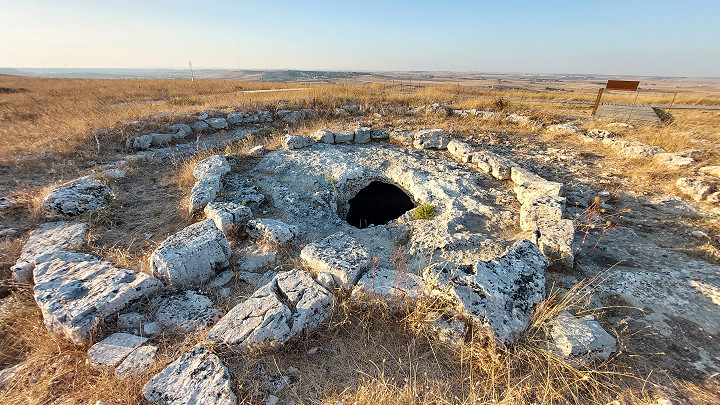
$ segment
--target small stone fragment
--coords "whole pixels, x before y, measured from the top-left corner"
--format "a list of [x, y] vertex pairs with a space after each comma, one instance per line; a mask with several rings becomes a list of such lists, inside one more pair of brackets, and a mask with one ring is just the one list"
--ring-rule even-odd
[[325, 130], [319, 130], [314, 132], [309, 136], [317, 142], [329, 144], [333, 144], [335, 143], [334, 134], [333, 132]]
[[449, 139], [445, 135], [444, 129], [427, 129], [425, 130], [418, 130], [413, 135], [413, 147], [417, 149], [445, 149], [449, 143]]
[[151, 368], [154, 363], [158, 347], [149, 345], [147, 346], [140, 346], [129, 354], [116, 369], [115, 372], [116, 377], [122, 380], [127, 380], [139, 375]]
[[289, 134], [282, 137], [282, 143], [285, 148], [289, 150], [301, 149], [312, 145], [316, 142], [311, 138], [298, 135]]
[[349, 143], [353, 142], [355, 134], [355, 132], [350, 130], [348, 131], [343, 131], [334, 133], [335, 144], [336, 143], [341, 144], [345, 143]]
[[591, 314], [577, 319], [567, 311], [562, 311], [550, 324], [550, 336], [554, 351], [561, 356], [568, 358], [573, 358], [581, 362], [586, 363], [595, 359], [608, 360], [611, 354], [616, 351], [616, 339], [606, 332], [599, 324]]
[[224, 118], [210, 118], [205, 120], [209, 126], [213, 128], [214, 129], [225, 129], [229, 127], [227, 120]]
[[210, 299], [194, 291], [185, 291], [185, 292], [167, 297], [162, 300], [159, 308], [156, 314], [156, 318], [161, 327], [173, 329], [185, 333], [191, 333], [202, 329], [212, 324], [220, 318], [222, 312], [216, 308]]
[[58, 188], [51, 191], [43, 200], [42, 205], [44, 209], [53, 213], [64, 215], [78, 215], [84, 212], [95, 211], [108, 205], [111, 194], [109, 188], [103, 184], [94, 181], [93, 176], [85, 176], [62, 185]]
[[88, 362], [94, 369], [106, 371], [117, 366], [134, 350], [149, 339], [126, 333], [115, 333], [92, 346], [88, 351]]
[[231, 235], [239, 229], [242, 229], [250, 218], [252, 218], [252, 211], [246, 206], [233, 202], [220, 202], [217, 201], [208, 203], [204, 210], [206, 217], [214, 222], [216, 226], [221, 232], [227, 236]]
[[251, 238], [264, 240], [272, 244], [282, 246], [286, 245], [294, 239], [298, 234], [298, 229], [295, 225], [290, 225], [278, 220], [266, 218], [254, 219], [248, 221], [246, 227], [246, 231]]

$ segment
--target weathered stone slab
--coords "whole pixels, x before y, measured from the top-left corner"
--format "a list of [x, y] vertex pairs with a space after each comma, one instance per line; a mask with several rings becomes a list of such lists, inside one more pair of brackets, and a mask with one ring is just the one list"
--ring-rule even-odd
[[679, 178], [676, 182], [676, 187], [682, 192], [696, 201], [704, 201], [709, 195], [715, 191], [716, 187], [715, 182], [700, 178]]
[[355, 133], [355, 131], [349, 130], [347, 131], [343, 131], [334, 133], [335, 144], [336, 143], [340, 144], [343, 143], [352, 143], [354, 139]]
[[77, 215], [85, 212], [97, 210], [108, 205], [111, 194], [109, 188], [103, 184], [94, 181], [93, 176], [85, 176], [64, 184], [58, 188], [51, 191], [43, 200], [42, 205], [44, 209], [53, 213], [64, 215]]
[[413, 139], [413, 135], [412, 131], [404, 129], [394, 129], [390, 132], [389, 137], [390, 141], [396, 142], [404, 145], [408, 145], [412, 143]]
[[141, 346], [132, 351], [115, 370], [115, 376], [122, 380], [128, 380], [141, 374], [151, 368], [154, 363], [158, 348], [155, 346], [150, 345], [146, 346]]
[[112, 317], [129, 304], [163, 287], [159, 280], [144, 273], [116, 267], [110, 263], [91, 255], [66, 251], [56, 253], [51, 260], [37, 264], [34, 270], [35, 285], [34, 290], [35, 299], [42, 313], [45, 324], [49, 331], [65, 338], [75, 344], [81, 345], [89, 341], [95, 328], [102, 319]]
[[309, 244], [304, 247], [301, 252], [301, 259], [305, 261], [307, 265], [315, 269], [318, 273], [325, 272], [332, 274], [340, 280], [342, 287], [349, 288], [356, 284], [359, 279], [367, 269], [370, 263], [370, 256], [366, 250], [352, 237], [342, 232], [338, 232], [320, 240]]
[[220, 359], [204, 346], [200, 344], [181, 356], [149, 381], [143, 388], [143, 394], [147, 400], [153, 403], [172, 405], [184, 405], [188, 404], [201, 405], [237, 405], [237, 399], [230, 386], [230, 376], [227, 369]]
[[561, 183], [542, 180], [540, 181], [527, 181], [521, 185], [517, 185], [512, 189], [516, 194], [518, 201], [522, 204], [529, 204], [541, 198], [560, 198], [560, 195], [563, 189], [563, 184]]
[[523, 168], [514, 165], [511, 169], [511, 180], [517, 185], [522, 185], [528, 183], [536, 183], [543, 182], [547, 181], [547, 180], [530, 171]]
[[204, 209], [205, 214], [207, 218], [212, 220], [220, 231], [227, 236], [231, 235], [238, 229], [242, 229], [250, 218], [252, 218], [252, 212], [247, 206], [233, 202], [223, 202], [215, 201], [207, 204]]
[[333, 132], [325, 130], [318, 130], [309, 135], [311, 136], [310, 137], [317, 142], [329, 144], [333, 144], [335, 143], [334, 134]]
[[370, 142], [371, 138], [372, 130], [370, 127], [364, 127], [360, 126], [355, 129], [354, 140], [355, 143], [362, 144]]
[[522, 205], [520, 211], [520, 226], [523, 231], [534, 231], [539, 222], [556, 223], [562, 218], [564, 199], [560, 197], [544, 196]]
[[225, 156], [218, 155], [214, 155], [198, 162], [193, 169], [193, 174], [196, 179], [200, 180], [209, 175], [215, 175], [222, 176], [230, 172], [231, 170], [230, 166]]
[[643, 144], [636, 144], [631, 146], [627, 146], [621, 149], [619, 153], [620, 156], [634, 158], [650, 158], [659, 153], [663, 153], [666, 151], [660, 147]]
[[105, 371], [112, 369], [119, 365], [126, 357], [138, 347], [149, 339], [126, 333], [115, 333], [90, 347], [88, 351], [88, 362], [94, 369]]
[[169, 129], [173, 138], [176, 139], [182, 139], [193, 133], [192, 132], [192, 128], [186, 124], [179, 123], [175, 124], [169, 126]]
[[706, 166], [699, 169], [699, 172], [705, 174], [720, 178], [720, 166]]
[[136, 137], [132, 142], [132, 147], [136, 149], [143, 150], [150, 148], [150, 147], [152, 143], [153, 139], [152, 135], [141, 135], [143, 136]]
[[468, 143], [456, 140], [452, 140], [448, 142], [447, 148], [448, 152], [454, 157], [462, 162], [467, 163], [471, 161], [472, 156], [471, 154], [477, 149]]
[[84, 240], [87, 233], [87, 224], [83, 223], [59, 221], [60, 222], [49, 222], [40, 225], [32, 231], [28, 240], [24, 246], [20, 256], [11, 270], [15, 281], [29, 284], [32, 280], [33, 269], [38, 262], [46, 261], [53, 257], [53, 253], [60, 252], [70, 249], [78, 248], [84, 244]]
[[173, 137], [172, 134], [168, 133], [167, 134], [163, 133], [152, 133], [148, 135], [152, 137], [152, 139], [151, 144], [154, 146], [158, 146], [165, 145], [172, 141]]
[[323, 322], [331, 316], [335, 296], [314, 281], [306, 271], [293, 270], [279, 274], [269, 283], [259, 289], [249, 298], [232, 309], [211, 329], [207, 336], [211, 342], [226, 344], [244, 350], [256, 348], [277, 348], [296, 336], [313, 331]]
[[192, 216], [196, 211], [203, 209], [208, 204], [213, 201], [221, 189], [221, 177], [218, 175], [209, 174], [204, 176], [196, 182], [191, 190], [189, 201], [189, 212]]
[[151, 255], [149, 259], [150, 267], [154, 275], [172, 285], [199, 284], [205, 282], [215, 274], [217, 268], [222, 268], [229, 265], [228, 260], [231, 254], [231, 247], [222, 232], [217, 228], [212, 220], [205, 220], [191, 225], [164, 240]]
[[261, 239], [273, 244], [282, 246], [286, 245], [294, 239], [298, 234], [298, 229], [295, 225], [290, 225], [278, 220], [266, 218], [254, 219], [248, 221], [246, 227], [246, 231], [250, 237], [257, 239]]
[[674, 168], [682, 168], [691, 166], [697, 162], [691, 157], [682, 155], [675, 153], [658, 153], [653, 156], [653, 160], [659, 164], [667, 167]]
[[194, 132], [201, 132], [205, 131], [210, 128], [209, 124], [204, 121], [197, 121], [189, 125], [191, 126], [191, 127]]
[[166, 297], [162, 300], [156, 313], [156, 317], [157, 321], [162, 327], [176, 330], [185, 333], [195, 332], [204, 328], [212, 324], [219, 319], [222, 313], [220, 309], [216, 308], [211, 300], [203, 295], [193, 291], [187, 291]]
[[501, 342], [508, 343], [517, 339], [528, 326], [533, 309], [545, 298], [545, 281], [544, 272], [549, 263], [534, 243], [524, 240], [516, 243], [505, 254], [490, 261], [479, 261], [474, 265], [452, 266], [430, 266], [425, 269], [423, 276], [432, 294], [442, 297], [453, 303], [459, 312], [465, 314], [480, 326], [490, 328]]
[[584, 363], [597, 359], [604, 361], [609, 359], [610, 355], [617, 350], [616, 339], [606, 332], [594, 318], [591, 314], [577, 319], [567, 311], [562, 311], [550, 324], [550, 334], [553, 351], [566, 358], [572, 358]]
[[552, 261], [560, 263], [568, 268], [573, 268], [574, 260], [574, 254], [572, 250], [572, 244], [574, 237], [575, 227], [572, 220], [566, 219], [561, 219], [557, 221], [541, 222], [537, 223], [539, 235], [537, 243], [541, 251], [546, 257]]
[[250, 245], [236, 253], [238, 258], [237, 266], [243, 270], [249, 272], [256, 272], [269, 266], [276, 262], [278, 253], [275, 249], [265, 246]]
[[564, 123], [562, 124], [557, 124], [546, 126], [546, 130], [551, 133], [561, 135], [574, 135], [579, 133], [582, 131], [576, 125], [569, 123]]
[[302, 136], [298, 135], [289, 134], [282, 137], [282, 143], [285, 148], [289, 150], [301, 149], [313, 145], [315, 142], [315, 140], [309, 137]]
[[511, 171], [512, 163], [508, 160], [490, 152], [485, 151], [472, 154], [472, 162], [481, 170], [491, 175], [499, 180], [508, 180], [511, 176]]
[[424, 130], [419, 130], [414, 132], [413, 137], [413, 147], [417, 149], [446, 149], [449, 142], [449, 140], [445, 135], [444, 129], [426, 129]]
[[387, 303], [391, 308], [398, 309], [405, 308], [407, 304], [415, 302], [422, 296], [425, 284], [422, 278], [412, 273], [400, 272], [395, 269], [379, 269], [375, 271], [370, 270], [364, 273], [353, 289], [352, 294], [352, 298], [365, 299], [380, 299]]
[[458, 346], [463, 343], [467, 327], [465, 323], [456, 317], [444, 315], [437, 312], [431, 312], [426, 316], [426, 320], [429, 327], [437, 336], [439, 341], [452, 346]]

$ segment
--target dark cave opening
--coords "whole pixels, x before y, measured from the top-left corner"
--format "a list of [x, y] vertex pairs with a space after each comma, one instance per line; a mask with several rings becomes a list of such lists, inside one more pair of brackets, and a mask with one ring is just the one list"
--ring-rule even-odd
[[383, 225], [399, 217], [408, 211], [414, 208], [412, 200], [403, 190], [394, 185], [376, 181], [374, 181], [361, 190], [352, 198], [348, 202], [349, 208], [346, 220], [349, 224], [361, 229], [373, 225]]

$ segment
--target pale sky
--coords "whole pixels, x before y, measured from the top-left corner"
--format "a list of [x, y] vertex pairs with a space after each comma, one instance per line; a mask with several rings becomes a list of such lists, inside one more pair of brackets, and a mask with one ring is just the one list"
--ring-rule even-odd
[[720, 76], [720, 1], [547, 0], [447, 1], [215, 1], [117, 0], [101, 1], [79, 0], [0, 0], [0, 67], [113, 68], [186, 68], [189, 59], [196, 68], [335, 70], [437, 70], [524, 73], [565, 73], [684, 76]]

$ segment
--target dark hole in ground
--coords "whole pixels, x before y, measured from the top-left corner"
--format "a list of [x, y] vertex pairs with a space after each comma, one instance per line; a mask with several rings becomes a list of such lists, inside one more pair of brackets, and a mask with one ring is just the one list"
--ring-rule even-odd
[[358, 228], [365, 228], [370, 225], [381, 225], [386, 224], [390, 221], [397, 218], [414, 207], [412, 200], [405, 192], [396, 186], [378, 181], [374, 181], [357, 193], [353, 198], [349, 200], [349, 208], [346, 220], [348, 223]]

